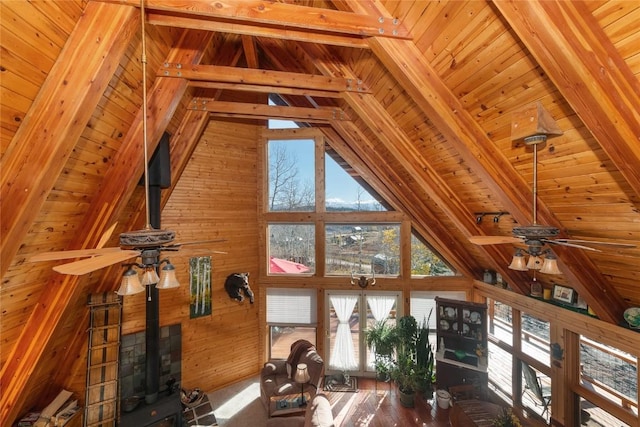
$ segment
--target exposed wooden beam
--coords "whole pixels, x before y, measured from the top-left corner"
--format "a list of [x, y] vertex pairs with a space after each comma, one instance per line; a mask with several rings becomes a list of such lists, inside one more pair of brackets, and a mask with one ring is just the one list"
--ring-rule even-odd
[[[3, 276], [9, 266], [19, 246], [63, 168], [77, 140], [84, 129], [118, 65], [120, 60], [137, 28], [139, 14], [134, 9], [105, 4], [89, 3], [70, 36], [56, 63], [49, 74], [30, 110], [25, 121], [16, 134], [9, 150], [5, 155], [1, 166], [2, 257], [0, 262]], [[0, 420], [14, 420], [20, 408], [19, 402], [30, 374], [35, 368], [53, 328], [62, 314], [66, 299], [72, 294], [73, 287], [61, 286], [59, 275], [55, 275], [54, 286], [45, 286], [41, 296], [0, 374], [3, 391], [0, 401]], [[85, 228], [92, 235], [78, 234], [76, 248], [95, 246], [108, 225], [103, 207], [98, 204], [95, 208], [95, 222]], [[96, 54], [87, 55], [89, 51]]]
[[[506, 157], [494, 149], [494, 145], [457, 97], [450, 91], [412, 41], [389, 41], [379, 38], [373, 38], [368, 40], [374, 53], [400, 83], [443, 134], [464, 160], [486, 184], [499, 200], [519, 223], [528, 224], [533, 205], [532, 192], [525, 180], [513, 168]], [[602, 319], [616, 324], [621, 317], [626, 306], [619, 295], [599, 271], [591, 259], [579, 250], [554, 245], [554, 251], [558, 256], [563, 271], [573, 286], [596, 311]], [[559, 228], [562, 233], [567, 234], [562, 225], [542, 201], [538, 201], [538, 219], [547, 225]], [[370, 1], [356, 2], [335, 1], [342, 7], [353, 8], [363, 13], [372, 8], [380, 8], [379, 3]], [[482, 232], [478, 227], [458, 215], [464, 215], [463, 211], [450, 213], [459, 219], [457, 226], [470, 236]], [[495, 253], [492, 257], [496, 263], [503, 263], [502, 257]], [[522, 288], [524, 284], [510, 281], [515, 286]], [[510, 277], [513, 273], [505, 269], [505, 277]]]
[[248, 36], [242, 36], [242, 43], [244, 54], [248, 67], [256, 69], [259, 68], [259, 61], [256, 46], [255, 38]]
[[251, 36], [259, 36], [271, 38], [326, 44], [337, 46], [366, 49], [368, 45], [364, 39], [359, 37], [353, 36], [330, 34], [319, 34], [307, 32], [303, 30], [274, 28], [248, 24], [223, 22], [224, 21], [214, 21], [188, 16], [174, 16], [156, 13], [148, 13], [148, 22], [153, 25], [193, 29]]
[[[77, 140], [82, 133], [120, 60], [136, 27], [134, 10], [106, 4], [97, 4], [91, 6], [79, 21], [26, 116], [25, 121], [19, 128], [2, 160], [0, 169], [1, 185], [0, 211], [2, 212], [0, 273], [4, 274], [9, 267], [20, 245], [69, 157]], [[96, 55], [86, 55], [89, 50]]]
[[323, 107], [317, 108], [293, 107], [272, 106], [271, 105], [216, 101], [211, 98], [194, 98], [189, 107], [192, 110], [207, 111], [223, 117], [234, 117], [272, 119], [277, 118], [297, 121], [320, 122], [327, 122], [333, 120], [350, 120], [342, 109], [336, 108]]
[[[472, 226], [475, 230], [475, 221], [472, 214], [439, 176], [432, 169], [425, 167], [428, 163], [419, 153], [406, 135], [397, 125], [373, 95], [345, 93], [343, 97], [352, 109], [357, 112], [360, 118], [378, 137], [391, 153], [395, 153], [401, 163], [409, 170], [414, 178], [440, 207], [446, 210], [457, 227], [468, 230]], [[310, 56], [320, 71], [326, 75], [341, 75], [350, 76], [351, 72], [345, 65], [331, 54], [323, 45], [306, 45], [305, 52]], [[465, 265], [464, 258], [459, 256], [456, 260], [458, 264]], [[446, 237], [442, 236], [441, 241], [447, 241]], [[451, 235], [447, 231], [446, 236]]]
[[[78, 285], [78, 277], [54, 274], [48, 284], [44, 286], [38, 302], [24, 327], [11, 355], [3, 367], [0, 378], [4, 391], [1, 398], [0, 417], [4, 419], [14, 419], [19, 415], [13, 412], [20, 410], [19, 400], [25, 398], [20, 395], [32, 372], [36, 369], [43, 354]], [[139, 110], [133, 123], [104, 178], [101, 186], [91, 204], [79, 229], [87, 231], [77, 234], [70, 244], [70, 248], [89, 247], [97, 244], [104, 231], [126, 204], [138, 181], [143, 169], [142, 128], [142, 116], [145, 112]], [[148, 114], [149, 149], [153, 153], [187, 86], [185, 79], [156, 79], [149, 95]], [[186, 31], [171, 61], [198, 63], [202, 55], [201, 49], [210, 41], [211, 33]], [[89, 15], [94, 23], [92, 29], [82, 28], [81, 35], [91, 34], [90, 40], [95, 40], [95, 27], [100, 27], [100, 21], [113, 25], [119, 15], [136, 17], [135, 9], [116, 7], [119, 12], [115, 14], [113, 20], [105, 19], [106, 11], [101, 9]], [[79, 42], [79, 52], [85, 56], [88, 47]], [[117, 70], [115, 66], [109, 69], [109, 77]], [[96, 3], [91, 2], [88, 6], [93, 11]], [[132, 25], [138, 25], [135, 18]]]
[[285, 87], [261, 85], [252, 85], [232, 83], [214, 82], [190, 81], [189, 86], [191, 87], [209, 89], [226, 90], [267, 93], [270, 94], [282, 94], [295, 95], [309, 97], [332, 98], [340, 98], [341, 94], [337, 92], [317, 90], [302, 89]]
[[202, 65], [189, 66], [185, 64], [171, 63], [166, 62], [158, 71], [158, 76], [190, 79], [195, 86], [195, 81], [204, 82], [219, 82], [249, 86], [250, 85], [288, 88], [334, 92], [352, 91], [366, 93], [370, 92], [369, 88], [359, 79], [349, 79], [338, 77], [330, 77], [319, 75], [266, 70], [224, 66]]
[[636, 196], [640, 196], [640, 82], [583, 2], [579, 0], [567, 1], [552, 0], [519, 2], [500, 0], [492, 0], [497, 8], [601, 146], [632, 188]]
[[[429, 236], [432, 244], [439, 254], [455, 267], [461, 275], [473, 276], [476, 266], [469, 264], [470, 259], [466, 254], [466, 250], [453, 239], [451, 233], [441, 225], [429, 207], [424, 204], [413, 192], [403, 190], [406, 184], [397, 171], [389, 168], [385, 159], [381, 157], [373, 141], [369, 141], [352, 122], [333, 122], [331, 131], [322, 129], [332, 141], [332, 146], [343, 156], [344, 150], [339, 151], [341, 143], [345, 144], [352, 150], [358, 153], [355, 158], [353, 156], [344, 158], [354, 168], [369, 181], [373, 177], [372, 185], [386, 200], [394, 205], [397, 210], [405, 212], [417, 224], [429, 224], [429, 229], [422, 228], [418, 225], [417, 228], [423, 236]], [[376, 182], [384, 183], [375, 187]]]
[[[258, 0], [227, 0], [215, 2], [205, 2], [198, 0], [145, 0], [145, 8], [150, 12], [161, 12], [167, 15], [179, 15], [197, 18], [211, 22], [221, 21], [234, 23], [267, 26], [271, 27], [279, 31], [293, 29], [310, 32], [368, 37], [373, 36], [406, 39], [411, 38], [409, 32], [397, 19], [338, 11], [337, 10]], [[139, 7], [139, 0], [100, 0]], [[216, 31], [221, 31], [212, 26], [209, 30]]]

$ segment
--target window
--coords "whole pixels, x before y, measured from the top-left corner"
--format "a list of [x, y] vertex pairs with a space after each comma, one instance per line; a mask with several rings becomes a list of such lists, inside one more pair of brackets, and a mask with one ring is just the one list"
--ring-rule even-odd
[[344, 168], [334, 160], [334, 156], [325, 153], [325, 180], [326, 186], [325, 195], [325, 205], [327, 211], [340, 211], [344, 212], [361, 211], [383, 211], [385, 210], [379, 200], [379, 195], [373, 195], [358, 182], [346, 172]]
[[550, 326], [548, 321], [542, 320], [528, 314], [522, 313], [522, 323], [521, 332], [522, 352], [545, 364], [546, 366], [550, 366], [550, 343], [549, 338], [550, 334], [549, 330]]
[[269, 198], [267, 202], [268, 211], [285, 211], [292, 212], [315, 211], [315, 141], [311, 138], [301, 140], [268, 140], [268, 170]]
[[453, 270], [444, 262], [439, 257], [439, 256], [430, 249], [422, 238], [412, 231], [411, 240], [411, 272], [412, 276], [422, 277], [425, 276], [451, 276], [455, 274]]
[[412, 291], [410, 297], [410, 315], [414, 317], [419, 325], [426, 321], [429, 331], [429, 340], [432, 345], [434, 352], [439, 349], [439, 343], [436, 342], [437, 338], [436, 329], [437, 331], [436, 322], [437, 317], [436, 310], [436, 304], [435, 297], [439, 297], [464, 301], [466, 298], [466, 293], [463, 291], [440, 291], [436, 292], [422, 291]]
[[268, 288], [266, 294], [266, 319], [270, 332], [270, 358], [277, 359], [286, 359], [290, 352], [291, 344], [299, 339], [305, 339], [316, 345], [317, 305], [316, 291], [312, 289], [278, 288]]
[[[584, 388], [592, 391], [604, 399], [614, 403], [626, 411], [630, 411], [636, 414], [638, 413], [638, 391], [637, 358], [620, 350], [591, 340], [585, 337], [580, 338], [580, 384]], [[582, 410], [588, 412], [588, 416], [604, 425], [614, 425], [606, 422], [605, 412], [592, 402], [585, 401]], [[626, 425], [616, 421], [616, 425]]]
[[315, 271], [315, 228], [313, 224], [271, 224], [268, 226], [269, 244], [268, 274], [313, 274]]
[[326, 274], [343, 275], [351, 275], [374, 274], [395, 276], [399, 275], [400, 264], [399, 247], [400, 225], [396, 224], [327, 224], [325, 231], [326, 239]]
[[506, 344], [513, 345], [513, 325], [512, 321], [513, 317], [512, 311], [512, 307], [498, 301], [490, 300], [487, 301], [489, 308], [489, 313], [493, 313], [489, 320], [489, 335]]

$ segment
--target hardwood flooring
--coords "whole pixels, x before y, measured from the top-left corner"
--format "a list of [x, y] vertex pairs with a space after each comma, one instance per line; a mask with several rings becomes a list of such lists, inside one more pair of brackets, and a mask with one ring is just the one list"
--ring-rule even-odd
[[449, 419], [449, 409], [440, 409], [435, 400], [426, 400], [421, 396], [416, 396], [416, 404], [414, 408], [406, 408], [401, 405], [396, 386], [383, 382], [377, 382], [373, 379], [358, 378], [358, 392], [326, 392], [332, 405], [332, 409], [337, 427], [407, 427], [418, 426], [441, 427], [450, 426]]

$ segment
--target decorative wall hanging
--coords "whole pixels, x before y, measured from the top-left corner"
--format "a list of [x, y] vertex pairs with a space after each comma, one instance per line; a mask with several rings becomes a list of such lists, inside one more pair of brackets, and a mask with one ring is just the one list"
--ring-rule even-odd
[[560, 302], [567, 304], [572, 304], [575, 302], [576, 294], [573, 288], [558, 285], [554, 285], [553, 292], [553, 299]]
[[211, 279], [212, 267], [210, 255], [205, 257], [194, 257], [190, 258], [190, 318], [195, 318], [210, 315], [212, 311]]

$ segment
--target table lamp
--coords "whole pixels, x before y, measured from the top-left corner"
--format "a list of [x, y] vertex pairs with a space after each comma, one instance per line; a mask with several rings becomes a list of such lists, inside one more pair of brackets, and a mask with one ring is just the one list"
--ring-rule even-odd
[[303, 363], [299, 363], [297, 366], [296, 371], [294, 375], [294, 382], [301, 384], [301, 390], [300, 407], [304, 407], [307, 404], [304, 397], [304, 384], [310, 381], [310, 376], [307, 368], [307, 364]]

